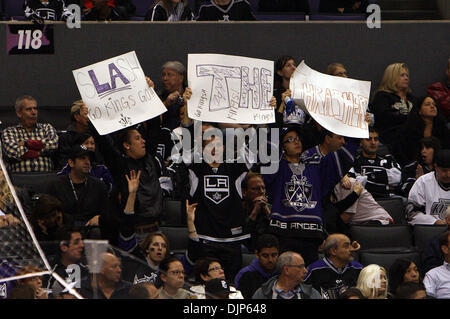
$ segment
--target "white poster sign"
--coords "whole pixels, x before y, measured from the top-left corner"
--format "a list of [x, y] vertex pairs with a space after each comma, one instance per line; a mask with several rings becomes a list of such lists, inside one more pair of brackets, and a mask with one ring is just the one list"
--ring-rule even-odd
[[271, 61], [237, 56], [214, 54], [188, 54], [188, 85], [192, 90], [192, 96], [188, 103], [188, 114], [190, 118], [203, 121], [212, 122], [247, 124], [275, 123], [275, 110], [269, 106], [273, 93], [274, 63]]
[[101, 136], [139, 123], [155, 117], [163, 113], [167, 110], [153, 89], [148, 87], [145, 76], [134, 51], [72, 71], [83, 101], [89, 109], [89, 118]]
[[365, 116], [368, 104], [370, 92], [370, 81], [363, 81], [352, 79], [328, 75], [318, 72], [310, 68], [302, 61], [294, 73], [290, 81], [290, 89], [292, 93], [292, 98], [301, 106], [322, 126], [333, 133], [345, 136], [359, 138], [368, 138], [368, 125], [365, 120]]

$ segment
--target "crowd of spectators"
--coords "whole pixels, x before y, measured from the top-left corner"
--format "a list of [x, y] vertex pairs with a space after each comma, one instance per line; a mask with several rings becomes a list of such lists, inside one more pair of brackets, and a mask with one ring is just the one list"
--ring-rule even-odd
[[317, 8], [310, 9], [309, 0], [260, 0], [257, 4], [244, 0], [198, 0], [194, 1], [182, 0], [156, 0], [152, 2], [144, 1], [149, 6], [144, 14], [136, 10], [142, 10], [141, 5], [138, 1], [127, 0], [25, 0], [23, 17], [41, 24], [44, 20], [55, 21], [66, 21], [74, 13], [67, 8], [72, 4], [80, 5], [82, 21], [122, 21], [133, 20], [138, 17], [146, 21], [254, 21], [259, 19], [254, 14], [275, 12], [281, 16], [288, 13], [307, 13], [345, 15], [349, 14], [365, 16], [368, 4], [377, 2], [372, 0], [323, 0], [317, 1]]
[[[277, 77], [271, 106], [277, 115], [275, 123], [268, 125], [238, 124], [239, 129], [268, 127], [279, 130], [279, 168], [271, 174], [263, 173], [260, 154], [249, 155], [237, 148], [224, 162], [225, 135], [217, 134], [230, 127], [223, 123], [199, 122], [188, 117], [188, 102], [194, 92], [186, 85], [186, 70], [182, 63], [171, 60], [162, 66], [163, 87], [157, 91], [168, 112], [142, 123], [105, 135], [100, 135], [89, 118], [87, 106], [80, 99], [71, 104], [67, 131], [58, 134], [51, 124], [38, 122], [38, 101], [28, 94], [17, 98], [15, 106], [18, 124], [3, 130], [1, 136], [4, 162], [11, 174], [55, 173], [56, 177], [30, 199], [18, 191], [34, 231], [55, 271], [66, 279], [75, 264], [82, 275], [76, 289], [84, 298], [159, 298], [168, 299], [211, 298], [211, 294], [225, 298], [301, 299], [406, 298], [448, 298], [450, 250], [448, 231], [429, 243], [433, 261], [424, 273], [420, 274], [422, 267], [411, 260], [398, 260], [388, 269], [376, 264], [363, 265], [353, 259], [362, 246], [352, 239], [348, 228], [352, 225], [392, 225], [394, 220], [378, 201], [388, 198], [400, 198], [406, 210], [405, 223], [418, 225], [450, 225], [450, 136], [447, 112], [449, 100], [450, 59], [445, 70], [447, 80], [429, 85], [427, 97], [417, 98], [409, 87], [409, 69], [405, 63], [393, 63], [386, 68], [380, 86], [369, 103], [366, 121], [369, 127], [369, 139], [348, 138], [329, 131], [320, 125], [304, 110], [289, 109], [286, 105], [290, 97], [289, 81], [295, 69], [295, 60], [289, 56], [282, 56], [276, 63]], [[188, 248], [181, 257], [172, 251], [170, 241], [160, 230], [167, 200], [182, 202]], [[69, 298], [53, 279], [32, 276], [18, 282], [10, 296], [17, 298]], [[5, 179], [1, 173], [0, 186], [0, 230], [12, 231], [21, 221]], [[112, 247], [98, 257], [102, 267], [94, 278], [83, 252], [85, 239], [107, 239]], [[197, 124], [204, 138], [196, 139], [192, 133], [192, 149], [173, 148], [182, 135], [193, 131]], [[324, 68], [329, 75], [348, 77], [346, 67], [339, 62]], [[199, 163], [189, 160], [207, 150], [214, 160], [202, 159]], [[243, 266], [243, 253], [255, 253], [255, 260]], [[32, 273], [38, 270], [25, 267], [18, 270], [17, 274]], [[258, 136], [253, 135], [246, 142], [244, 149]], [[154, 82], [147, 77], [147, 86], [155, 88]], [[399, 150], [403, 145], [409, 152]]]

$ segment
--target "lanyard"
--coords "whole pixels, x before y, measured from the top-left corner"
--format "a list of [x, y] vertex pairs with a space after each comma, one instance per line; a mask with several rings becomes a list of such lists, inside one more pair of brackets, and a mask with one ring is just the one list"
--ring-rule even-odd
[[[78, 196], [74, 187], [74, 185], [70, 177], [70, 176], [69, 174], [69, 179], [72, 189], [74, 196], [77, 202], [79, 200]], [[86, 188], [87, 184], [87, 177], [84, 182]]]

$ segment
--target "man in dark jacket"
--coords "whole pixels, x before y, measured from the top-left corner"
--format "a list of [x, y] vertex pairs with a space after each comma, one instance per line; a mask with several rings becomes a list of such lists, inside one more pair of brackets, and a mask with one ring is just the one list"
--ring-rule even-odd
[[259, 237], [255, 247], [256, 258], [247, 266], [240, 270], [240, 271], [235, 278], [235, 287], [240, 290], [245, 299], [250, 299], [258, 288], [269, 279], [277, 274], [275, 270], [278, 257], [278, 241], [275, 236], [268, 234], [264, 234]]
[[253, 295], [252, 299], [321, 299], [320, 293], [311, 286], [304, 283], [304, 281], [307, 271], [304, 261], [301, 255], [295, 252], [287, 251], [278, 257], [277, 265], [280, 275], [271, 278], [258, 289]]
[[[315, 262], [308, 266], [308, 273], [306, 277], [305, 282], [311, 285], [322, 294], [323, 299], [335, 299], [348, 288], [356, 285], [359, 274], [363, 266], [357, 262], [353, 261], [352, 253], [355, 249], [352, 245], [349, 238], [345, 235], [341, 234], [332, 234], [325, 239], [324, 247], [325, 257]], [[355, 241], [355, 247], [359, 246]]]
[[106, 216], [106, 212], [108, 199], [108, 193], [105, 184], [100, 180], [89, 175], [89, 171], [91, 167], [91, 161], [92, 153], [84, 146], [78, 145], [73, 147], [68, 163], [71, 167], [71, 172], [67, 175], [60, 175], [54, 182], [49, 184], [46, 193], [58, 198], [63, 204], [64, 212], [73, 218], [75, 227], [81, 227], [86, 226], [97, 227], [102, 223], [101, 220]]

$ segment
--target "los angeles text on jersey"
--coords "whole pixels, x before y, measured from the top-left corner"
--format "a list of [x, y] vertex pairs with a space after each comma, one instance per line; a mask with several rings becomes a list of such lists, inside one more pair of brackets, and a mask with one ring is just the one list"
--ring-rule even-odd
[[322, 225], [315, 223], [295, 222], [283, 222], [276, 220], [271, 219], [273, 220], [270, 221], [270, 226], [277, 227], [281, 229], [300, 229], [307, 230], [322, 231]]

